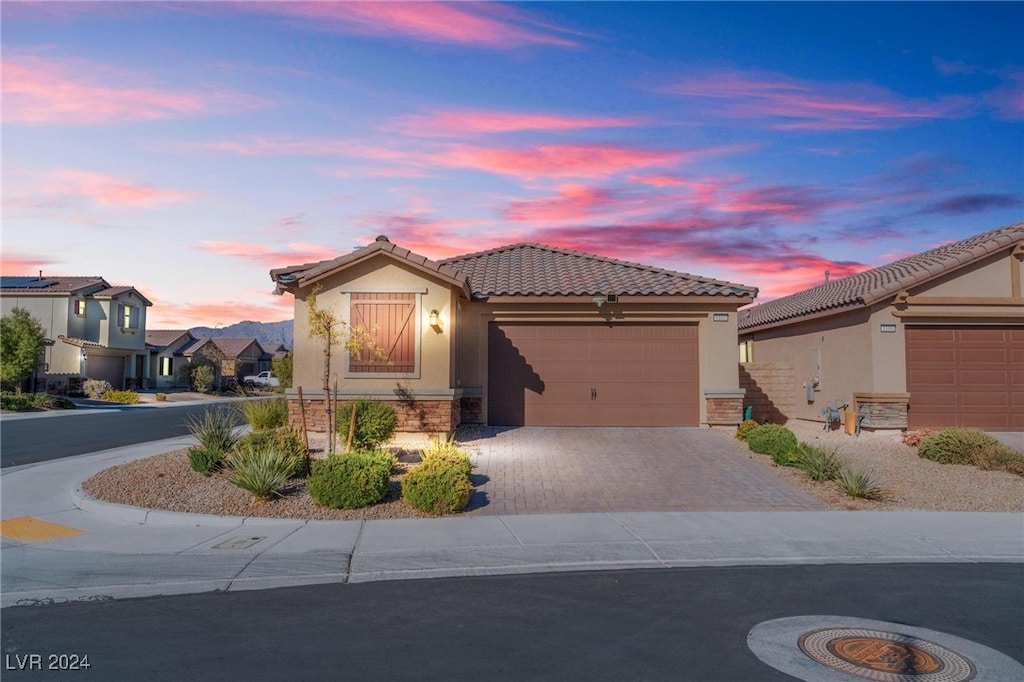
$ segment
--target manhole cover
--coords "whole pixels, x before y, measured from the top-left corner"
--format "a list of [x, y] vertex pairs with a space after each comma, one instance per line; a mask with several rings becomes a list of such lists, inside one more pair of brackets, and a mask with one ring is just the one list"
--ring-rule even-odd
[[798, 644], [801, 651], [812, 659], [833, 669], [878, 682], [965, 682], [977, 676], [972, 663], [954, 652], [935, 643], [893, 632], [861, 629], [831, 628], [808, 632], [801, 636]]
[[250, 547], [266, 538], [264, 537], [239, 537], [224, 542], [214, 547], [220, 549], [244, 549]]
[[857, 680], [884, 682], [1019, 682], [1024, 679], [1024, 665], [1005, 654], [976, 642], [934, 630], [898, 623], [835, 615], [814, 615], [783, 618], [766, 621], [754, 626], [747, 635], [747, 643], [752, 653], [764, 663], [797, 679], [807, 682], [853, 682]]

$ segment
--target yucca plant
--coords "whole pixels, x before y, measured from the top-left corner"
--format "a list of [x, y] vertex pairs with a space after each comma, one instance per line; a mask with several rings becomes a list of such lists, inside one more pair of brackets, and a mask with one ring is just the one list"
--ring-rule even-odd
[[186, 426], [194, 437], [198, 440], [201, 447], [207, 450], [213, 450], [226, 453], [232, 450], [239, 440], [239, 436], [235, 433], [236, 421], [236, 416], [232, 410], [221, 408], [213, 410], [206, 410], [201, 419], [191, 415], [184, 420]]
[[884, 497], [885, 491], [875, 480], [871, 474], [863, 470], [849, 467], [842, 467], [835, 479], [841, 491], [851, 497], [876, 500]]
[[239, 412], [242, 418], [252, 427], [253, 431], [263, 431], [275, 429], [285, 426], [288, 420], [288, 402], [283, 398], [275, 398], [271, 399], [260, 399], [246, 400], [239, 403]]
[[841, 464], [835, 450], [826, 450], [820, 447], [809, 445], [805, 443], [801, 443], [795, 452], [795, 466], [804, 471], [812, 480], [821, 482], [836, 479], [841, 469]]
[[272, 448], [241, 449], [233, 455], [229, 461], [231, 471], [229, 479], [232, 483], [252, 493], [261, 500], [269, 500], [290, 478], [295, 467], [294, 461], [288, 454]]

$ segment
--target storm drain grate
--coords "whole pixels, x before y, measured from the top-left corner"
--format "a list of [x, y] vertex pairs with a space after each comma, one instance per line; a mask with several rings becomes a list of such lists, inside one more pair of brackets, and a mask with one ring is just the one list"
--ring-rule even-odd
[[265, 539], [265, 536], [261, 537], [237, 537], [215, 546], [216, 549], [246, 549], [256, 544]]

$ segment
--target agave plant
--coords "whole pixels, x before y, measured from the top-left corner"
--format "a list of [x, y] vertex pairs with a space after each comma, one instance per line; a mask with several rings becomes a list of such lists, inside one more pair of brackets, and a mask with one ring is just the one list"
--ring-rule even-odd
[[235, 433], [236, 417], [232, 410], [220, 408], [218, 409], [205, 411], [201, 419], [191, 415], [184, 420], [186, 425], [190, 432], [199, 442], [203, 449], [217, 451], [224, 453], [231, 451], [237, 443], [240, 436]]
[[839, 471], [836, 481], [841, 491], [853, 498], [874, 499], [880, 499], [885, 496], [885, 491], [875, 480], [871, 474], [863, 470], [848, 467], [844, 467]]
[[260, 500], [269, 500], [285, 483], [291, 476], [294, 470], [295, 464], [289, 454], [273, 448], [254, 448], [237, 451], [230, 461], [231, 474], [229, 478], [232, 483], [251, 492]]

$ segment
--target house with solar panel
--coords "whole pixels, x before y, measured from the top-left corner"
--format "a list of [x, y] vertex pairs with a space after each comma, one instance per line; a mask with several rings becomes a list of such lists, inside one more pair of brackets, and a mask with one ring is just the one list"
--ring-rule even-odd
[[115, 388], [144, 388], [149, 374], [149, 351], [146, 345], [146, 309], [153, 304], [132, 286], [113, 286], [99, 276], [61, 276], [46, 277], [4, 276], [0, 279], [0, 309], [5, 317], [16, 307], [27, 310], [45, 329], [46, 346], [35, 376], [29, 380], [29, 389], [62, 392], [76, 389], [86, 379], [106, 380]]

